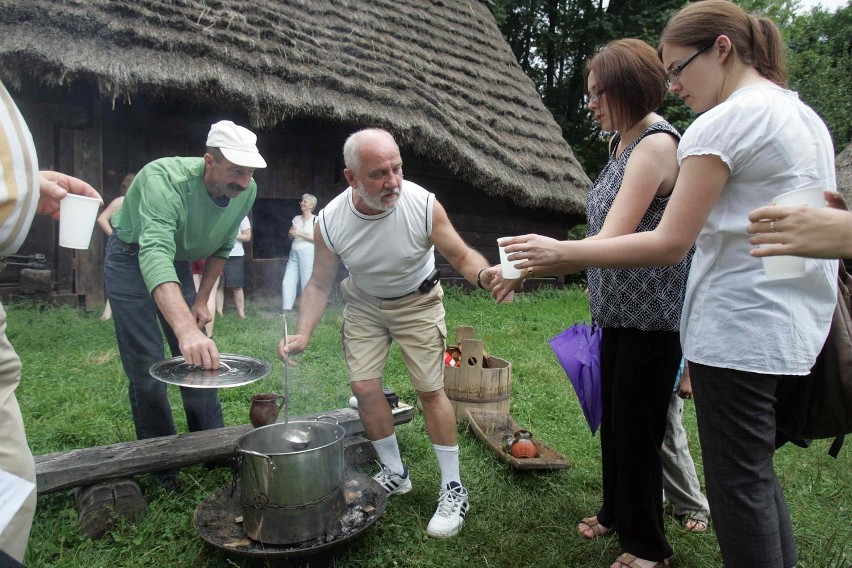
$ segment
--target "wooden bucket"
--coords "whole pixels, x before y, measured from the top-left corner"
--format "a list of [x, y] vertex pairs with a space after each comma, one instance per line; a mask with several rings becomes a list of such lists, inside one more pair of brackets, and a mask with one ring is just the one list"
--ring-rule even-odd
[[459, 367], [444, 366], [444, 389], [454, 409], [457, 421], [468, 422], [467, 409], [486, 410], [509, 413], [511, 386], [511, 362], [497, 357], [489, 357], [491, 368], [483, 368], [483, 341], [474, 339], [461, 339], [460, 344], [461, 354]]

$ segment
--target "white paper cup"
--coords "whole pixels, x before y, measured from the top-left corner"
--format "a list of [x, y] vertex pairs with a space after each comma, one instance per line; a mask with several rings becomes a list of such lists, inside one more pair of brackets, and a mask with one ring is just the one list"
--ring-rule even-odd
[[805, 275], [805, 265], [806, 259], [803, 257], [780, 255], [782, 256], [774, 256], [762, 257], [763, 267], [766, 279], [775, 280], [787, 279], [801, 277]]
[[518, 260], [510, 261], [507, 258], [507, 254], [503, 246], [499, 246], [502, 240], [509, 237], [498, 238], [497, 241], [499, 249], [502, 277], [505, 279], [517, 279], [521, 277], [522, 272], [513, 266], [513, 262], [519, 262]]
[[[772, 280], [795, 278], [805, 275], [805, 258], [794, 256], [772, 256], [762, 258], [764, 271], [766, 278]], [[823, 208], [826, 204], [822, 187], [803, 187], [778, 195], [773, 199], [772, 204], [778, 206], [789, 206], [802, 205], [815, 208]]]
[[785, 206], [804, 205], [815, 208], [821, 208], [826, 205], [823, 188], [819, 187], [807, 187], [797, 189], [781, 194], [774, 198], [772, 204], [778, 206]]
[[76, 249], [88, 249], [100, 205], [100, 200], [69, 193], [60, 202], [59, 246]]

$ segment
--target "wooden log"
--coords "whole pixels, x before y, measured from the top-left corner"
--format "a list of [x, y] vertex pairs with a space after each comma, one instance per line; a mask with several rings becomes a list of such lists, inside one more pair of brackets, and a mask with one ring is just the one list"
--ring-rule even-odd
[[20, 290], [22, 295], [30, 295], [38, 293], [50, 293], [52, 288], [52, 270], [23, 268], [20, 272]]
[[[253, 429], [250, 424], [204, 431], [72, 450], [35, 456], [38, 494], [47, 494], [70, 488], [89, 485], [109, 479], [129, 477], [137, 474], [225, 460], [233, 456], [238, 439]], [[344, 408], [298, 417], [291, 417], [291, 421], [312, 419], [322, 416], [334, 416], [349, 437], [363, 434], [364, 430], [356, 409]], [[409, 423], [413, 419], [414, 408], [401, 402], [398, 408], [393, 409], [394, 424]]]
[[378, 461], [378, 456], [371, 442], [366, 437], [359, 435], [344, 439], [344, 460], [347, 468], [366, 465]]
[[[121, 520], [133, 523], [148, 514], [148, 504], [137, 483], [130, 478], [107, 480], [76, 489], [75, 494], [79, 526], [82, 533], [89, 538], [98, 539], [117, 527]], [[363, 436], [355, 435], [344, 440], [344, 450], [346, 467], [362, 466], [377, 460], [377, 455], [371, 442]]]
[[79, 298], [76, 294], [51, 292], [48, 296], [48, 301], [54, 305], [75, 307], [79, 307], [80, 303]]

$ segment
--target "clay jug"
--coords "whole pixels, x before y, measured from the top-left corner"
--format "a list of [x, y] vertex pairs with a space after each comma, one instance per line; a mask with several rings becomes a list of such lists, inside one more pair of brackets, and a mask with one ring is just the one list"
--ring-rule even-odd
[[256, 428], [272, 424], [276, 422], [281, 408], [285, 402], [283, 395], [272, 393], [260, 393], [251, 396], [251, 404], [249, 417], [252, 425]]
[[511, 448], [511, 453], [513, 457], [520, 458], [534, 458], [537, 454], [537, 447], [532, 438], [532, 433], [526, 430], [519, 430], [514, 433], [514, 439]]

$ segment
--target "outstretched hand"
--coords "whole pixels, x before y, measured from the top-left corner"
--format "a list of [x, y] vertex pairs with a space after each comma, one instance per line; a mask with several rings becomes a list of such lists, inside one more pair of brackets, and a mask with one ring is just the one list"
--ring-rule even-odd
[[501, 245], [503, 245], [508, 256], [508, 260], [518, 269], [523, 269], [533, 266], [550, 266], [562, 263], [560, 247], [564, 242], [555, 239], [535, 234], [529, 234], [501, 239]]
[[103, 206], [103, 201], [99, 193], [89, 184], [75, 177], [52, 171], [43, 170], [39, 172], [40, 196], [37, 210], [38, 214], [49, 216], [59, 221], [59, 202], [69, 193], [75, 194], [100, 200]]
[[814, 258], [852, 258], [852, 216], [844, 199], [839, 193], [826, 191], [825, 196], [828, 206], [823, 208], [813, 208], [805, 206], [766, 206], [753, 210], [749, 215], [750, 223], [746, 230], [753, 235], [748, 242], [761, 247], [750, 250], [750, 255], [757, 257], [784, 255], [793, 255]]
[[490, 289], [492, 297], [496, 299], [497, 303], [502, 303], [514, 292], [522, 290], [524, 279], [506, 279], [502, 277], [501, 265], [497, 265], [487, 270], [492, 273], [491, 285]]

